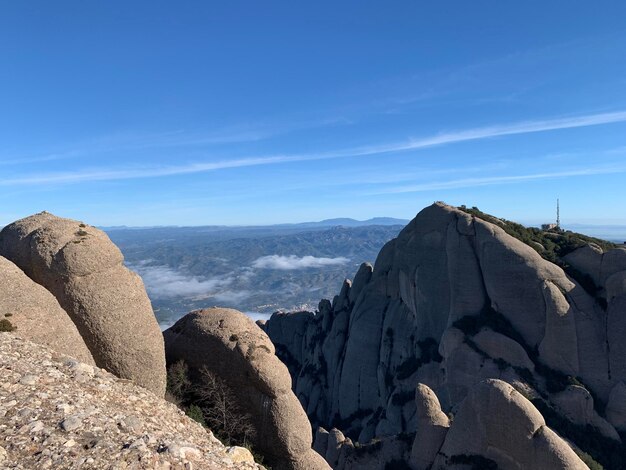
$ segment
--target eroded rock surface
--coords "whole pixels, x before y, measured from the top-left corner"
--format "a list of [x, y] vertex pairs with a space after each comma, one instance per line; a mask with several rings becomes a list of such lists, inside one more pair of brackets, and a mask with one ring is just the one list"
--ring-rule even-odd
[[0, 232], [0, 254], [13, 262], [33, 280], [47, 289], [54, 295], [63, 309], [69, 314], [98, 366], [105, 368], [119, 377], [130, 379], [163, 397], [165, 389], [165, 356], [162, 336], [140, 277], [123, 266], [123, 255], [103, 231], [76, 221], [62, 218], [43, 212], [12, 223]]
[[72, 356], [85, 363], [94, 364], [92, 356], [74, 324], [66, 312], [62, 309], [54, 296], [46, 289], [29, 278], [14, 264], [0, 255], [0, 320], [4, 320], [7, 330], [15, 329], [16, 334], [36, 343], [45, 345], [58, 352]]
[[490, 379], [474, 387], [462, 403], [433, 465], [432, 469], [466, 468], [461, 457], [469, 458], [479, 456], [496, 463], [498, 468], [505, 470], [525, 468], [539, 470], [566, 469], [584, 470], [588, 468], [580, 459], [568, 444], [546, 425], [543, 416], [534, 406], [510, 385], [504, 381]]

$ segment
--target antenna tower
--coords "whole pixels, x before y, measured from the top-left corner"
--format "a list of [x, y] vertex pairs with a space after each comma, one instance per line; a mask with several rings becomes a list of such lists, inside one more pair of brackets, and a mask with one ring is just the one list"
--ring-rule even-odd
[[557, 210], [556, 227], [559, 228], [560, 228], [560, 209], [559, 200], [557, 197]]

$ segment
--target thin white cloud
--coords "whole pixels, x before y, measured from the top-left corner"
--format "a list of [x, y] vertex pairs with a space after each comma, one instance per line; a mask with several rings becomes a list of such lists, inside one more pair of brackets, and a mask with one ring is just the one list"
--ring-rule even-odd
[[205, 279], [194, 276], [189, 276], [165, 266], [149, 266], [144, 263], [129, 267], [139, 273], [143, 280], [150, 298], [161, 299], [180, 297], [212, 296], [218, 295], [221, 290], [230, 285], [234, 280], [230, 277]]
[[259, 258], [252, 263], [252, 266], [256, 268], [266, 269], [289, 270], [312, 268], [318, 268], [328, 266], [342, 265], [350, 261], [346, 257], [329, 258], [309, 256], [298, 257], [294, 255], [285, 256], [277, 255], [268, 255]]
[[450, 189], [454, 189], [495, 185], [515, 183], [536, 180], [581, 176], [591, 176], [595, 175], [625, 173], [626, 167], [609, 167], [599, 168], [586, 168], [566, 171], [538, 173], [522, 175], [504, 175], [489, 177], [457, 179], [453, 180], [411, 185], [398, 186], [366, 193], [369, 195], [406, 193], [421, 192]]
[[327, 159], [358, 157], [413, 150], [448, 144], [492, 138], [502, 136], [550, 131], [554, 130], [587, 127], [626, 121], [626, 110], [617, 112], [594, 114], [572, 117], [519, 122], [510, 124], [491, 126], [438, 134], [433, 136], [401, 142], [313, 154], [254, 157], [203, 163], [194, 163], [186, 165], [116, 169], [92, 169], [73, 172], [45, 174], [4, 178], [0, 180], [0, 186], [50, 184], [66, 184], [90, 181], [117, 180], [162, 177], [206, 172], [224, 169]]

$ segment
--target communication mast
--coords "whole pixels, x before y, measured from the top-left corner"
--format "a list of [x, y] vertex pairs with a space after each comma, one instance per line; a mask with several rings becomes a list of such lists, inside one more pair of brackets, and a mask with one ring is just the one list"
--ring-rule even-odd
[[557, 197], [557, 210], [556, 227], [558, 229], [560, 229], [560, 209], [559, 200]]

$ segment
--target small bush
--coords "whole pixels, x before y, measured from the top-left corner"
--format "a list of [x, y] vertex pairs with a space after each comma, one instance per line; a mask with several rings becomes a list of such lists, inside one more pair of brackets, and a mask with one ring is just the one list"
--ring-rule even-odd
[[12, 324], [9, 320], [5, 319], [1, 319], [0, 322], [0, 332], [11, 332], [16, 330], [17, 328], [14, 326]]
[[186, 399], [191, 387], [191, 381], [189, 377], [189, 369], [187, 365], [184, 361], [181, 360], [176, 362], [169, 367], [167, 371], [167, 391], [179, 402], [184, 402]]
[[206, 424], [202, 410], [198, 405], [192, 404], [186, 411], [187, 416], [189, 416], [189, 417], [203, 426], [206, 427]]
[[77, 236], [84, 237], [88, 235], [88, 234], [89, 233], [84, 230], [81, 229], [76, 232], [76, 234]]
[[604, 467], [600, 464], [588, 454], [579, 450], [575, 449], [574, 449], [576, 453], [583, 462], [588, 466], [590, 470], [604, 470]]

